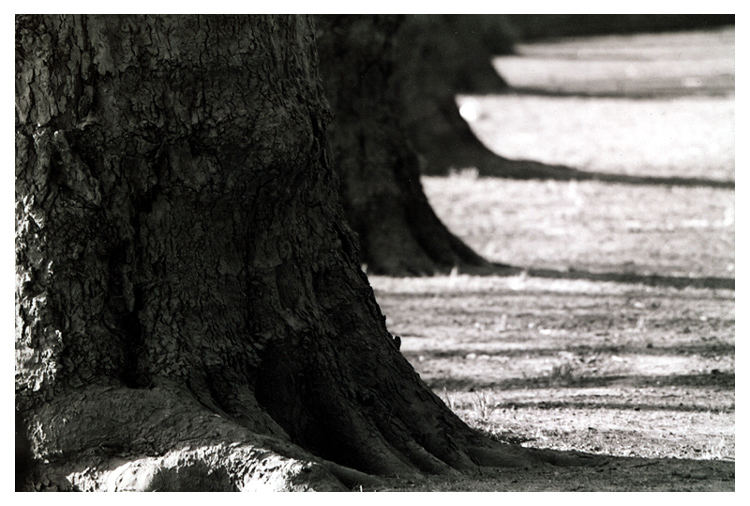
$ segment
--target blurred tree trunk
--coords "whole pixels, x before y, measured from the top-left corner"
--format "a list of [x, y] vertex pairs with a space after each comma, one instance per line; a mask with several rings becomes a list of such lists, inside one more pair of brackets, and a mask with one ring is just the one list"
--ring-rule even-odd
[[517, 178], [593, 179], [593, 176], [567, 167], [548, 165], [532, 161], [506, 159], [489, 150], [475, 135], [466, 121], [459, 113], [455, 98], [460, 94], [489, 94], [507, 92], [507, 84], [493, 67], [492, 56], [512, 53], [517, 30], [506, 15], [414, 15], [407, 16], [396, 40], [396, 63], [398, 78], [402, 83], [401, 103], [403, 120], [408, 138], [421, 156], [420, 171], [425, 174], [444, 175], [455, 169], [473, 168], [482, 176]]
[[325, 144], [327, 112], [320, 85], [311, 22], [299, 16], [18, 16], [16, 20], [16, 399], [21, 450], [34, 458], [22, 487], [37, 489], [168, 490], [338, 489], [371, 480], [369, 473], [406, 476], [473, 469], [480, 465], [518, 465], [547, 458], [544, 454], [493, 442], [468, 429], [423, 383], [393, 343], [358, 260], [353, 234], [346, 226]]
[[476, 138], [466, 121], [460, 116], [456, 103], [456, 96], [461, 93], [485, 94], [503, 92], [508, 86], [492, 65], [492, 57], [496, 54], [512, 52], [512, 35], [502, 16], [489, 17], [466, 15], [413, 15], [407, 17], [396, 43], [399, 77], [403, 82], [402, 104], [404, 120], [409, 138], [422, 157], [422, 172], [428, 174], [445, 174], [451, 169], [474, 167], [482, 173], [488, 164], [496, 164], [498, 157], [490, 151]]
[[403, 21], [403, 16], [345, 16], [320, 16], [316, 17], [322, 74], [326, 92], [334, 114], [331, 137], [334, 165], [341, 178], [346, 215], [350, 224], [359, 236], [363, 262], [367, 264], [368, 272], [395, 275], [417, 275], [448, 271], [457, 266], [463, 270], [487, 265], [485, 261], [449, 231], [435, 214], [423, 191], [419, 176], [419, 159], [408, 141], [403, 123], [402, 83], [395, 72], [393, 43]]

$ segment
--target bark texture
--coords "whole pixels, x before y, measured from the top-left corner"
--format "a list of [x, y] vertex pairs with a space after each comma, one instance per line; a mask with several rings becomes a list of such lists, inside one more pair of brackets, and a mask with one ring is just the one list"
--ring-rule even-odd
[[321, 89], [311, 20], [295, 16], [21, 16], [16, 18], [16, 392], [21, 445], [34, 458], [23, 488], [102, 490], [336, 490], [372, 480], [370, 474], [412, 475], [468, 469], [487, 464], [523, 464], [548, 457], [489, 441], [469, 429], [422, 382], [394, 344], [359, 263], [356, 239], [344, 222], [337, 181], [327, 156], [325, 130], [329, 115]]
[[407, 132], [402, 121], [403, 76], [397, 73], [395, 66], [394, 42], [404, 21], [403, 16], [369, 16], [320, 16], [316, 17], [322, 74], [326, 92], [334, 114], [330, 135], [334, 165], [340, 176], [347, 219], [359, 237], [362, 259], [371, 273], [396, 275], [422, 275], [459, 268], [465, 270], [486, 266], [486, 262], [446, 228], [433, 211], [422, 189], [418, 157], [407, 139]]

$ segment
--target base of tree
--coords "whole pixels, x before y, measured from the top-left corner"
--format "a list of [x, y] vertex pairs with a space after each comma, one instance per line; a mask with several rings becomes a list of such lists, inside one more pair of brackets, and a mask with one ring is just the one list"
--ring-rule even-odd
[[361, 222], [354, 224], [361, 240], [363, 260], [368, 273], [396, 276], [419, 276], [450, 272], [456, 270], [463, 272], [485, 271], [492, 268], [489, 263], [448, 230], [428, 203], [420, 185], [419, 189], [414, 191], [412, 200], [404, 202], [383, 203], [383, 206], [399, 206], [394, 211], [380, 216], [372, 215], [366, 224]]
[[[16, 155], [16, 401], [20, 454], [29, 472], [20, 488], [100, 490], [345, 490], [387, 476], [449, 475], [492, 465], [529, 465], [557, 459], [544, 453], [496, 443], [468, 427], [428, 388], [398, 349], [361, 267], [354, 235], [345, 224], [325, 135], [327, 111], [318, 80], [312, 23], [300, 16], [65, 16], [19, 16], [16, 20], [17, 101]], [[441, 233], [425, 198], [406, 190], [399, 213], [432, 261], [455, 266], [463, 253], [454, 246], [444, 251], [430, 242]], [[420, 190], [416, 163], [409, 163], [395, 176]], [[393, 195], [368, 184], [368, 196]]]
[[[462, 472], [473, 472], [485, 467], [528, 467], [548, 463], [556, 465], [595, 465], [602, 460], [592, 456], [532, 449], [481, 439], [455, 453], [454, 461], [448, 465], [414, 442], [411, 457], [419, 463], [412, 467], [404, 462], [384, 455], [380, 473], [366, 473], [315, 456], [284, 438], [256, 433], [204, 407], [187, 392], [175, 385], [166, 384], [148, 389], [135, 389], [101, 386], [59, 398], [30, 415], [33, 423], [46, 438], [36, 441], [34, 450], [50, 456], [45, 462], [33, 462], [29, 472], [17, 485], [17, 489], [25, 491], [335, 491], [354, 490], [360, 487], [376, 488], [382, 485], [382, 477], [393, 476], [417, 480], [428, 475], [458, 476]], [[370, 451], [379, 454], [374, 444], [363, 441]]]

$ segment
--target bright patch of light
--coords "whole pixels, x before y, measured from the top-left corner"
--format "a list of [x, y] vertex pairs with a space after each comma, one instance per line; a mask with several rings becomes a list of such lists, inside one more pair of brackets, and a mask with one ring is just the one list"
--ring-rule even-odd
[[459, 109], [460, 115], [468, 122], [472, 122], [477, 120], [479, 116], [479, 106], [478, 101], [470, 99], [466, 99], [461, 105]]

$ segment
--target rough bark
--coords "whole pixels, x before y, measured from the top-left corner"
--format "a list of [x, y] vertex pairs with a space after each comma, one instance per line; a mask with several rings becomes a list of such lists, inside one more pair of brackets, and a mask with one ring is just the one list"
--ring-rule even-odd
[[326, 153], [325, 127], [328, 115], [319, 80], [310, 19], [296, 16], [20, 16], [16, 18], [16, 399], [21, 442], [34, 458], [24, 488], [100, 490], [308, 490], [336, 490], [372, 480], [370, 474], [415, 475], [539, 461], [549, 456], [491, 442], [469, 429], [425, 386], [394, 344], [360, 266], [354, 235], [344, 223], [335, 177]]
[[450, 232], [434, 213], [423, 191], [419, 176], [419, 159], [406, 138], [406, 130], [402, 123], [402, 85], [394, 68], [394, 40], [402, 24], [403, 16], [320, 16], [316, 17], [322, 74], [326, 92], [334, 114], [330, 135], [334, 165], [342, 180], [342, 192], [347, 219], [359, 237], [362, 258], [369, 272], [394, 275], [422, 275], [459, 268], [465, 270], [488, 266], [484, 260]]

